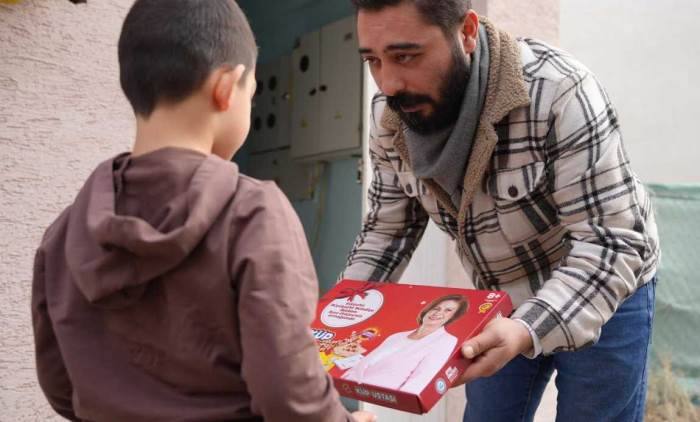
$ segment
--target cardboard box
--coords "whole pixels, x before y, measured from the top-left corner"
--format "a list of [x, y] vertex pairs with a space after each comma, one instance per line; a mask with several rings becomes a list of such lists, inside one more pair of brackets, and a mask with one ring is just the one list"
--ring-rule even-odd
[[447, 391], [465, 370], [470, 362], [461, 356], [460, 347], [463, 342], [479, 333], [490, 319], [510, 315], [512, 308], [511, 300], [505, 292], [343, 280], [320, 300], [315, 321], [312, 326], [324, 367], [333, 377], [336, 389], [343, 396], [405, 411], [420, 414], [428, 412]]

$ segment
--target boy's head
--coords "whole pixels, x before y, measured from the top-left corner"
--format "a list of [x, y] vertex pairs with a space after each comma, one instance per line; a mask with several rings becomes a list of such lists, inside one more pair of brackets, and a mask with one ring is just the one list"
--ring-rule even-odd
[[158, 107], [177, 104], [201, 94], [210, 102], [211, 110], [219, 115], [218, 130], [217, 137], [237, 138], [240, 143], [247, 135], [250, 121], [250, 97], [255, 90], [254, 71], [257, 58], [257, 48], [253, 34], [245, 15], [234, 0], [136, 0], [124, 22], [119, 42], [120, 79], [122, 88], [138, 117], [147, 121]]

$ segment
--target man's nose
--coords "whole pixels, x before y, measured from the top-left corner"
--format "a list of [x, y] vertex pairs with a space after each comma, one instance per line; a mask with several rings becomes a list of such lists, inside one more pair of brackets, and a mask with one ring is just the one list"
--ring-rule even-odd
[[399, 72], [385, 66], [381, 71], [380, 80], [376, 82], [378, 86], [383, 93], [388, 96], [393, 96], [400, 92], [405, 90], [405, 85], [404, 81]]

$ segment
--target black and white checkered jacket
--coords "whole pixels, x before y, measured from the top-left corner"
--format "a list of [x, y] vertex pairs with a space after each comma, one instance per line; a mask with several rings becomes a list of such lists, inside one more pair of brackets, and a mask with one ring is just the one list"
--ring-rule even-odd
[[377, 281], [398, 280], [422, 235], [429, 218], [456, 241], [458, 255], [478, 288], [507, 290], [517, 308], [512, 317], [521, 320], [535, 333], [544, 354], [579, 349], [597, 341], [602, 325], [612, 316], [619, 304], [655, 275], [659, 252], [656, 227], [648, 195], [633, 172], [622, 144], [617, 114], [597, 79], [570, 55], [532, 39], [515, 40], [486, 22], [490, 51], [490, 75], [487, 96], [465, 175], [461, 208], [456, 209], [444, 191], [434, 181], [417, 179], [412, 172], [400, 120], [385, 104], [385, 96], [374, 97], [370, 141], [374, 177], [369, 192], [369, 210], [342, 277]]

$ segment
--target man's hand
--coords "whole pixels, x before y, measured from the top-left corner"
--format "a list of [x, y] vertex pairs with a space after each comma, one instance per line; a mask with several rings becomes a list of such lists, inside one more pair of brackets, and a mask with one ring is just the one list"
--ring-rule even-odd
[[528, 330], [522, 323], [508, 318], [498, 318], [489, 322], [481, 333], [465, 342], [462, 347], [462, 353], [465, 358], [473, 360], [463, 374], [454, 385], [455, 386], [470, 382], [477, 378], [490, 376], [494, 374], [519, 354], [531, 350], [533, 346], [532, 339]]
[[357, 411], [352, 413], [352, 415], [356, 422], [377, 422], [377, 416], [372, 413], [365, 411]]

